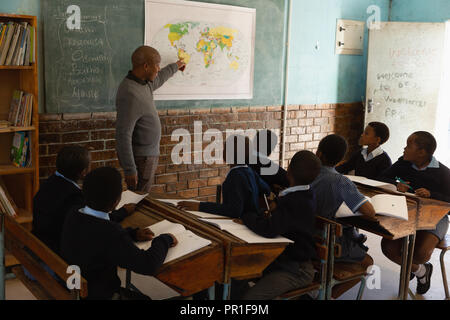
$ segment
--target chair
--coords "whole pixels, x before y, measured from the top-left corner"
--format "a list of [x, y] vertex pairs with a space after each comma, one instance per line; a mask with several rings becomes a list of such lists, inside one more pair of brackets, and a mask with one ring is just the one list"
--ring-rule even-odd
[[[444, 239], [440, 242], [437, 244], [436, 248], [441, 250], [440, 257], [441, 272], [442, 274], [443, 284], [445, 292], [445, 300], [450, 300], [450, 296], [449, 292], [447, 279], [445, 265], [445, 260], [444, 260], [446, 252], [450, 249], [450, 235], [446, 234]], [[409, 288], [408, 292], [412, 299], [415, 299], [415, 296], [413, 292]]]
[[[357, 297], [357, 300], [361, 300], [366, 284], [366, 277], [368, 274], [366, 269], [358, 262], [335, 262], [335, 258], [339, 258], [341, 253], [336, 251], [330, 252], [327, 284], [328, 282], [326, 298], [327, 300], [331, 299], [332, 290], [335, 285], [359, 279], [361, 282]], [[341, 237], [343, 233], [343, 229], [341, 224], [335, 222], [335, 223], [331, 225], [330, 236], [330, 247], [335, 247], [335, 242], [337, 237]], [[365, 258], [372, 262], [369, 264], [373, 265], [373, 259], [367, 253]]]
[[330, 230], [330, 223], [334, 223], [331, 221], [320, 217], [316, 217], [316, 229], [320, 231], [315, 240], [317, 262], [316, 260], [314, 264], [317, 271], [315, 279], [309, 286], [284, 293], [278, 298], [285, 300], [291, 300], [314, 291], [319, 291], [318, 300], [324, 300], [325, 298], [327, 284], [326, 283], [329, 254]]
[[5, 248], [32, 274], [36, 281], [31, 280], [25, 275], [21, 265], [12, 268], [13, 273], [15, 274], [38, 300], [76, 300], [87, 297], [87, 282], [84, 278], [80, 276], [80, 287], [70, 290], [63, 284], [54, 279], [44, 268], [41, 263], [42, 262], [49, 266], [62, 280], [66, 281], [71, 275], [67, 273], [69, 265], [37, 238], [22, 226], [15, 221], [12, 217], [0, 213], [0, 220], [4, 219], [5, 233]]

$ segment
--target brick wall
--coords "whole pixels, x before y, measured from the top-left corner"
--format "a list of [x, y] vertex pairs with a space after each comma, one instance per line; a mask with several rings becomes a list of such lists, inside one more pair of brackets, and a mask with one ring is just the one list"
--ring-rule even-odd
[[[283, 115], [281, 106], [258, 107], [216, 108], [184, 110], [165, 110], [159, 111], [162, 126], [161, 155], [152, 191], [195, 198], [202, 200], [214, 201], [216, 186], [222, 183], [228, 171], [228, 167], [223, 165], [190, 164], [174, 165], [171, 159], [172, 148], [179, 142], [171, 142], [171, 133], [178, 128], [188, 129], [190, 133], [194, 133], [194, 121], [202, 121], [204, 133], [207, 129], [217, 129], [223, 132], [227, 129], [271, 129], [281, 137]], [[54, 172], [57, 151], [65, 144], [80, 144], [91, 149], [93, 168], [106, 165], [119, 167], [115, 147], [115, 121], [116, 115], [113, 111], [104, 113], [58, 114], [40, 114], [40, 177], [42, 181]], [[289, 160], [298, 150], [307, 149], [315, 152], [321, 138], [331, 133], [341, 134], [348, 139], [352, 152], [356, 147], [358, 138], [363, 129], [363, 109], [361, 103], [346, 104], [298, 105], [288, 106], [286, 138], [286, 160], [284, 167], [288, 165]], [[279, 146], [270, 157], [276, 160], [281, 158]]]

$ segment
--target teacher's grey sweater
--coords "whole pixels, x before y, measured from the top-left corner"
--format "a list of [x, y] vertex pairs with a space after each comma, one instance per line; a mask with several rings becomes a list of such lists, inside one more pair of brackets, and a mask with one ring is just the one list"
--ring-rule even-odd
[[179, 70], [176, 62], [167, 66], [161, 70], [155, 80], [149, 82], [138, 79], [130, 72], [120, 85], [117, 92], [116, 101], [117, 118], [116, 123], [116, 148], [119, 162], [124, 171], [127, 176], [138, 174], [137, 173], [134, 157], [139, 156], [159, 156], [160, 152], [161, 125], [159, 117], [154, 101], [153, 92], [163, 85], [163, 84]]

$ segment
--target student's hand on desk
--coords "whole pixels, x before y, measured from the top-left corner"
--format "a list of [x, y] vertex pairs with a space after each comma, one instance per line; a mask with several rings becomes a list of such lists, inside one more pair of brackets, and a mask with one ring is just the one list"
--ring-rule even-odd
[[136, 240], [139, 241], [148, 241], [153, 239], [154, 238], [154, 234], [150, 229], [146, 228], [142, 229], [138, 229], [136, 233]]
[[172, 243], [171, 247], [175, 247], [178, 243], [178, 241], [174, 235], [172, 234], [167, 234], [173, 239], [173, 243]]
[[136, 204], [129, 203], [131, 204], [127, 204], [123, 206], [127, 212], [129, 216], [135, 212], [136, 208]]
[[190, 201], [181, 201], [177, 203], [177, 208], [188, 211], [199, 211], [200, 202]]
[[409, 189], [409, 183], [411, 183], [406, 181], [407, 184], [399, 183], [401, 182], [397, 183], [397, 190], [400, 192], [407, 192]]
[[420, 196], [418, 197], [430, 198], [431, 196], [431, 195], [430, 191], [424, 188], [420, 188], [415, 191], [415, 195]]
[[131, 176], [125, 176], [125, 179], [128, 189], [132, 191], [136, 190], [137, 187], [138, 179], [137, 175], [133, 175]]

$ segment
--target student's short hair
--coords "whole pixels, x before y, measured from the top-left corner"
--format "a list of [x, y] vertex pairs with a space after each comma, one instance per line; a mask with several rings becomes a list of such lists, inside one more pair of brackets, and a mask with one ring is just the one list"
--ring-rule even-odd
[[77, 145], [72, 145], [70, 146], [64, 146], [58, 153], [56, 160], [56, 167], [58, 172], [63, 175], [67, 178], [75, 181], [79, 179], [83, 170], [88, 169], [90, 161], [89, 151], [84, 147]]
[[322, 161], [325, 159], [324, 165], [334, 166], [341, 161], [344, 157], [347, 151], [347, 146], [348, 148], [347, 141], [342, 136], [335, 134], [331, 134], [322, 139], [319, 144], [318, 149], [322, 154], [324, 159]]
[[376, 136], [380, 138], [380, 145], [384, 143], [388, 140], [390, 135], [389, 128], [384, 123], [378, 122], [370, 122], [368, 125], [373, 128]]
[[85, 178], [83, 184], [83, 192], [86, 201], [86, 205], [95, 210], [101, 211], [105, 211], [113, 209], [113, 206], [120, 197], [122, 193], [122, 177], [117, 169], [110, 167], [100, 167], [90, 172]]
[[437, 147], [437, 143], [434, 137], [431, 133], [424, 131], [418, 131], [413, 133], [415, 139], [414, 140], [415, 144], [421, 149], [424, 149], [430, 157], [432, 157]]
[[228, 164], [243, 165], [250, 164], [250, 157], [253, 156], [252, 152], [252, 148], [250, 140], [247, 136], [237, 134], [233, 134], [226, 138], [224, 154], [225, 159]]
[[254, 139], [254, 145], [256, 148], [257, 152], [262, 154], [266, 156], [270, 156], [271, 152], [272, 153], [276, 146], [278, 141], [278, 136], [272, 131], [268, 129], [264, 129], [258, 131]]
[[320, 171], [321, 165], [321, 161], [316, 155], [311, 152], [306, 150], [298, 151], [291, 160], [289, 167], [290, 173], [291, 173], [296, 185], [308, 185], [312, 183], [318, 175]]

